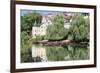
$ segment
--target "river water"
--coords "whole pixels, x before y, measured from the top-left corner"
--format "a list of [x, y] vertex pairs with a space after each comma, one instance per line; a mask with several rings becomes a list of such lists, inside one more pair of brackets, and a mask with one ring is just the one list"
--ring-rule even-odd
[[[33, 44], [31, 49], [30, 49], [29, 53], [27, 53], [28, 56], [30, 54], [29, 58], [30, 56], [31, 60], [29, 62], [42, 62], [57, 61], [64, 61], [79, 60], [85, 60], [89, 59], [89, 47], [74, 46], [70, 45], [66, 46], [49, 46], [35, 45]], [[26, 61], [28, 62], [28, 60]]]

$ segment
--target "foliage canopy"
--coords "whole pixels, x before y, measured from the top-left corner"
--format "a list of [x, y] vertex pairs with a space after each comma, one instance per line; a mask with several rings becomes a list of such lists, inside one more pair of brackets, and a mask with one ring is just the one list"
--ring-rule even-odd
[[85, 19], [83, 15], [80, 13], [76, 13], [72, 18], [71, 26], [69, 30], [70, 33], [73, 39], [74, 40], [78, 41], [79, 40], [85, 40], [89, 39], [89, 18], [87, 18]]
[[67, 29], [64, 28], [64, 18], [63, 14], [58, 14], [56, 15], [55, 15], [52, 21], [52, 25], [49, 25], [47, 29], [46, 38], [50, 40], [56, 40], [63, 39], [63, 36], [64, 38], [67, 34]]
[[30, 33], [32, 31], [32, 27], [33, 25], [36, 26], [40, 26], [41, 24], [42, 19], [42, 15], [36, 12], [32, 12], [27, 14], [26, 14], [22, 16], [21, 17], [21, 31], [27, 31], [25, 32]]

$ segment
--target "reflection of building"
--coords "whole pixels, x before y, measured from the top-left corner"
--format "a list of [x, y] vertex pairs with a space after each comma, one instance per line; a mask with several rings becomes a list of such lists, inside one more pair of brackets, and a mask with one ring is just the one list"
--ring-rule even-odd
[[32, 55], [33, 59], [35, 57], [39, 57], [43, 60], [41, 61], [47, 61], [46, 50], [44, 47], [38, 47], [32, 46]]

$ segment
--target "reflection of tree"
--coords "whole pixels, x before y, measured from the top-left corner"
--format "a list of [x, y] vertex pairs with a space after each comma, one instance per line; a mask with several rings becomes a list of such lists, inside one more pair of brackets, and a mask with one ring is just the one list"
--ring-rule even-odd
[[31, 53], [29, 48], [30, 48], [32, 43], [31, 42], [31, 38], [30, 40], [31, 36], [28, 35], [28, 33], [23, 31], [22, 33], [21, 31], [21, 62], [26, 62], [31, 61]]
[[30, 54], [29, 49], [30, 47], [31, 49], [32, 43], [32, 36], [31, 31], [32, 33], [32, 27], [34, 24], [34, 23], [38, 24], [34, 26], [40, 26], [41, 20], [42, 20], [42, 16], [38, 13], [37, 12], [33, 12], [31, 13], [26, 14], [22, 16], [21, 17], [21, 62], [29, 62], [33, 60]]
[[[31, 53], [30, 54], [29, 49], [32, 45], [32, 41], [38, 41], [46, 39], [53, 40], [58, 40], [67, 39], [67, 38], [69, 35], [70, 33], [70, 35], [73, 39], [75, 41], [83, 40], [82, 41], [89, 39], [89, 18], [86, 19], [85, 20], [83, 15], [79, 13], [74, 15], [72, 18], [71, 27], [69, 29], [65, 29], [64, 26], [64, 18], [62, 14], [55, 15], [53, 19], [52, 20], [52, 25], [48, 25], [47, 30], [47, 32], [45, 36], [38, 36], [33, 40], [31, 39], [32, 37], [31, 33], [32, 29], [32, 25], [33, 27], [34, 23], [38, 24], [34, 26], [40, 26], [41, 21], [42, 17], [39, 13], [33, 12], [34, 13], [30, 13], [23, 16], [21, 16], [21, 62], [26, 62], [35, 61], [35, 59], [34, 57], [32, 60]], [[46, 52], [49, 61], [55, 61], [72, 60], [82, 60], [89, 59], [89, 49], [87, 48], [76, 47], [70, 46], [49, 46], [45, 47], [47, 48], [46, 50], [47, 54]], [[39, 56], [37, 59], [36, 57], [36, 61], [37, 60], [41, 61], [40, 60]]]
[[89, 59], [89, 49], [87, 48], [76, 47], [68, 46], [62, 46], [64, 47], [58, 46], [52, 46], [54, 47], [48, 46], [46, 50], [47, 50], [46, 53], [47, 51], [47, 56], [49, 61], [58, 61], [71, 60], [84, 60]]
[[89, 59], [89, 49], [87, 48], [76, 47], [74, 46], [75, 47], [69, 46], [68, 47], [68, 51], [71, 59], [74, 60], [82, 60]]

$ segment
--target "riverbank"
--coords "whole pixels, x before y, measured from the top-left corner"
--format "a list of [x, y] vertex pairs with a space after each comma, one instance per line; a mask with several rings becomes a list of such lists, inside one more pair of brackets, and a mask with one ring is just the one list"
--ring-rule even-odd
[[73, 45], [73, 43], [75, 47], [76, 46], [81, 47], [79, 46], [83, 47], [87, 47], [89, 45], [87, 41], [81, 42], [82, 41], [78, 42], [70, 40], [42, 40], [40, 41], [33, 42], [33, 44], [38, 44], [46, 46], [61, 46], [65, 45], [63, 46], [68, 45]]

